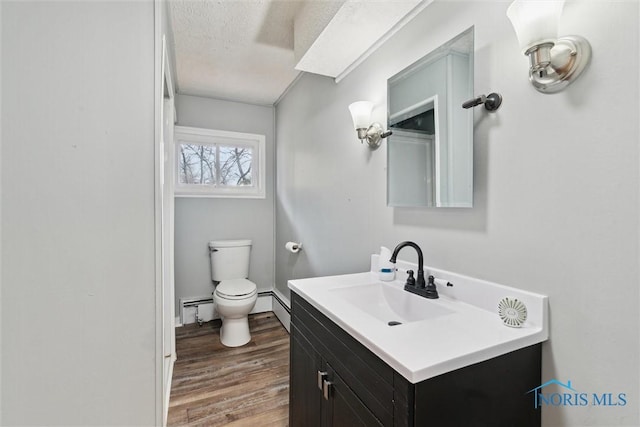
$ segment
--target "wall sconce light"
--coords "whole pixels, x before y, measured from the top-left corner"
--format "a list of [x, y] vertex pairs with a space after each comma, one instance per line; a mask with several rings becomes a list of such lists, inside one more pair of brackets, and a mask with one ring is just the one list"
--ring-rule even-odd
[[362, 143], [366, 140], [371, 149], [375, 149], [379, 147], [382, 139], [392, 135], [392, 130], [384, 131], [382, 125], [376, 122], [371, 123], [371, 114], [373, 107], [373, 103], [366, 101], [359, 101], [348, 105], [352, 116], [354, 126], [357, 132], [358, 137]]
[[591, 47], [587, 40], [580, 36], [565, 36], [558, 38], [558, 28], [559, 20], [565, 0], [515, 0], [507, 10], [507, 15], [513, 26], [519, 41], [523, 53], [529, 57], [530, 63], [529, 78], [533, 86], [539, 91], [545, 93], [553, 93], [561, 91], [572, 82], [577, 79], [587, 66], [591, 56]]

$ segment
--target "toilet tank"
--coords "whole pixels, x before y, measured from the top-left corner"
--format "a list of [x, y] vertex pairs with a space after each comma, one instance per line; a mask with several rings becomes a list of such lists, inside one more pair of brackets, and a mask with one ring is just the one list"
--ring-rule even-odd
[[214, 282], [231, 279], [248, 278], [251, 243], [252, 244], [251, 240], [216, 240], [209, 242], [211, 273], [211, 277]]

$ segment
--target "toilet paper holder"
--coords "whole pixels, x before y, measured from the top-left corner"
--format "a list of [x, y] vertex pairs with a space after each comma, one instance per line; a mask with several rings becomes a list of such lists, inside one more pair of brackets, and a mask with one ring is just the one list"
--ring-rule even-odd
[[285, 249], [290, 252], [293, 253], [298, 253], [302, 248], [302, 244], [298, 242], [292, 242], [290, 241], [285, 244]]

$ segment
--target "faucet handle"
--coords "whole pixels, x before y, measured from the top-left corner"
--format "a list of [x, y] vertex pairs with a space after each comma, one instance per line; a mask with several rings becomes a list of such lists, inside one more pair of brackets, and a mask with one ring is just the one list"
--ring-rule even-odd
[[414, 270], [407, 270], [407, 274], [408, 276], [406, 280], [406, 285], [415, 286]]
[[437, 290], [437, 289], [434, 276], [430, 275], [428, 278], [428, 282], [425, 289], [425, 297], [431, 299], [438, 299], [439, 297]]

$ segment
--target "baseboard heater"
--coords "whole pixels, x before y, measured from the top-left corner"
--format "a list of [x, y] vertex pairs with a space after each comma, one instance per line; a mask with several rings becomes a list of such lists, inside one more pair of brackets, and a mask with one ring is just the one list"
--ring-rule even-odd
[[216, 317], [214, 309], [213, 298], [211, 297], [198, 297], [194, 298], [179, 298], [180, 312], [180, 320], [182, 325], [194, 323], [198, 322], [201, 326], [205, 322], [211, 321]]
[[[179, 298], [179, 320], [181, 325], [196, 323], [202, 324], [220, 317], [214, 307], [212, 296], [207, 297]], [[255, 313], [267, 311], [272, 311], [271, 297], [274, 297], [288, 314], [290, 314], [290, 309], [286, 303], [272, 291], [262, 291], [258, 293], [258, 301], [251, 313]]]
[[274, 292], [275, 291], [270, 291], [270, 297], [271, 295], [290, 316], [291, 313], [290, 304], [284, 301], [283, 300], [278, 293]]

